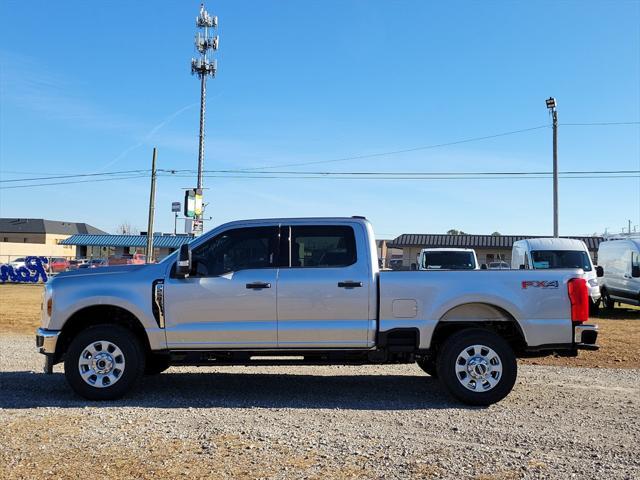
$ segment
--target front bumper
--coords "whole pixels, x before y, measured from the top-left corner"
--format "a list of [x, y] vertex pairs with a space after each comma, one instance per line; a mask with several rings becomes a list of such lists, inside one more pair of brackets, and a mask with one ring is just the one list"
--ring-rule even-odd
[[55, 354], [58, 339], [61, 332], [57, 330], [49, 330], [41, 328], [38, 328], [36, 335], [36, 346], [39, 352], [46, 355], [51, 355]]
[[600, 348], [596, 343], [599, 329], [597, 325], [585, 324], [579, 324], [574, 326], [574, 343], [577, 349], [592, 350], [597, 350]]

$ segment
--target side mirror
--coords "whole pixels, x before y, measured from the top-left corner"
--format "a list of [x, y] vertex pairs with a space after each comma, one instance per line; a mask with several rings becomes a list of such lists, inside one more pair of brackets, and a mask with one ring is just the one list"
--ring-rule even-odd
[[603, 267], [601, 266], [596, 266], [595, 269], [597, 277], [603, 277], [604, 273]]
[[181, 245], [176, 266], [175, 275], [179, 278], [184, 278], [188, 277], [191, 271], [192, 259], [192, 255], [191, 250], [188, 244]]
[[522, 270], [526, 269], [526, 266], [524, 264], [520, 264], [519, 267], [520, 270]]
[[633, 278], [637, 278], [640, 277], [640, 266], [638, 265], [633, 265], [631, 271], [631, 275]]
[[417, 265], [414, 263], [411, 264], [411, 269], [412, 271], [416, 271], [417, 269]]
[[488, 268], [486, 264], [481, 264], [481, 265], [480, 269], [483, 270], [487, 270], [487, 268]]

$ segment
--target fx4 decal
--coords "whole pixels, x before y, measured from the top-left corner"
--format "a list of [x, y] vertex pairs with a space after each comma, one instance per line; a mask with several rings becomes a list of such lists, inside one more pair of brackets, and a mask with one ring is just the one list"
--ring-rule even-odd
[[522, 289], [535, 288], [552, 289], [556, 289], [560, 286], [558, 281], [546, 281], [542, 280], [540, 281], [522, 281], [521, 285]]

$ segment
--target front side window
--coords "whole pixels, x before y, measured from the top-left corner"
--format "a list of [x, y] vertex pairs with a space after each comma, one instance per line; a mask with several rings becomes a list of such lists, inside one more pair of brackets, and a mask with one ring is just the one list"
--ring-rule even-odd
[[550, 269], [579, 268], [588, 271], [592, 271], [591, 263], [587, 252], [583, 251], [557, 250], [544, 250], [540, 251], [532, 251], [531, 255], [534, 269]]
[[256, 227], [254, 228], [244, 228], [229, 230], [218, 235], [201, 245], [193, 249], [192, 257], [194, 276], [217, 276], [241, 270], [251, 269], [276, 268], [275, 254], [278, 238], [278, 227]]
[[357, 261], [355, 238], [353, 228], [346, 226], [293, 226], [291, 230], [290, 255], [290, 267], [345, 267], [353, 264]]

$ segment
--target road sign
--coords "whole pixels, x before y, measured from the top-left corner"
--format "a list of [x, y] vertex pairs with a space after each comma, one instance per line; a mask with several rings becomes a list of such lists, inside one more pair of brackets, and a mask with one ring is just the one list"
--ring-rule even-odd
[[179, 202], [172, 202], [172, 207], [171, 211], [175, 213], [176, 213], [180, 212], [181, 208], [181, 203]]

